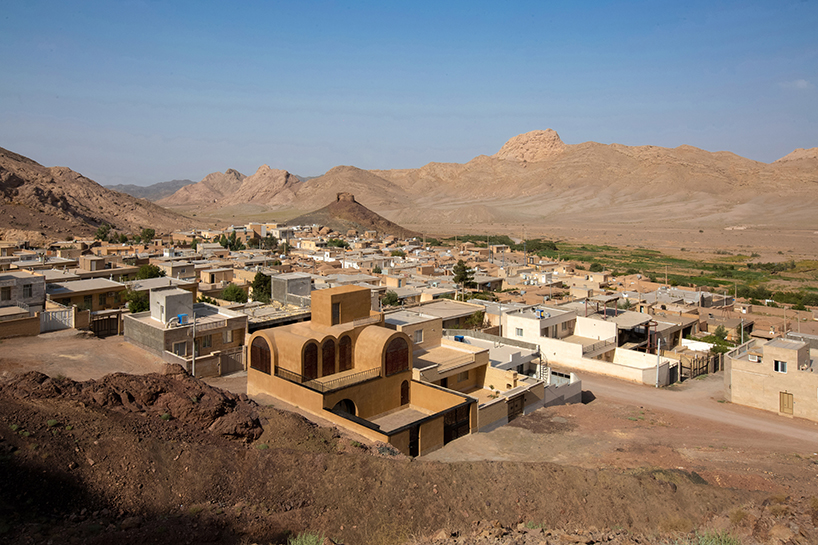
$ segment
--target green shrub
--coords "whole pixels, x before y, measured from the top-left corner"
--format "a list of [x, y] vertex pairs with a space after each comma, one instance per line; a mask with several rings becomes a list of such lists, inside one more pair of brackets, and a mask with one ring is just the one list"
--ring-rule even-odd
[[264, 443], [261, 443], [256, 445], [256, 448], [260, 450], [265, 450], [269, 449], [269, 447], [268, 445]]
[[51, 419], [47, 421], [47, 426], [49, 427], [53, 427], [57, 425], [59, 423], [58, 420], [54, 419]]
[[288, 545], [322, 545], [325, 539], [323, 534], [319, 534], [304, 532], [306, 533], [300, 533], [296, 536], [292, 536], [288, 538]]
[[171, 419], [172, 418], [170, 413], [166, 412], [159, 417], [163, 420], [166, 421], [167, 421]]

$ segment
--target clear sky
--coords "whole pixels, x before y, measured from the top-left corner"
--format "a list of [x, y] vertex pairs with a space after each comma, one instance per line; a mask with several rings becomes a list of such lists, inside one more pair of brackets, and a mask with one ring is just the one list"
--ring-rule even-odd
[[465, 162], [480, 154], [494, 154], [508, 138], [530, 130], [554, 128], [568, 145], [586, 141], [674, 147], [685, 143], [712, 151], [725, 150], [768, 163], [798, 148], [818, 147], [818, 5], [817, 1], [545, 2], [239, 1], [4, 1], [0, 16], [0, 145], [49, 166], [67, 166], [103, 184], [134, 183], [142, 185], [179, 178], [200, 179], [210, 172], [233, 168], [250, 175], [263, 163], [302, 175], [318, 175], [341, 163], [367, 169], [414, 168], [431, 161]]

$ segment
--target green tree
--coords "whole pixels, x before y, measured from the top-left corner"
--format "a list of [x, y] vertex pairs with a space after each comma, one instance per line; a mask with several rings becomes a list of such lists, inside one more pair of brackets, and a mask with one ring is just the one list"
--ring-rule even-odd
[[461, 290], [465, 291], [466, 287], [473, 285], [473, 274], [472, 270], [468, 268], [466, 264], [463, 260], [459, 260], [452, 270], [454, 275], [453, 280], [455, 283], [461, 286]]
[[273, 235], [269, 234], [264, 238], [260, 239], [260, 247], [264, 249], [275, 249], [278, 245], [278, 240]]
[[219, 240], [220, 245], [232, 251], [238, 251], [243, 250], [247, 247], [238, 239], [235, 231], [232, 231], [229, 237], [223, 234]]
[[466, 319], [465, 323], [469, 328], [473, 329], [477, 329], [483, 326], [485, 316], [483, 311], [478, 311], [471, 315]]
[[139, 280], [162, 277], [166, 276], [165, 271], [155, 265], [151, 264], [147, 264], [141, 266], [136, 274], [136, 279]]
[[197, 238], [193, 238], [191, 241], [190, 245], [193, 250], [196, 251], [199, 242]]
[[221, 298], [228, 301], [240, 303], [246, 303], [248, 299], [247, 292], [238, 286], [232, 283], [231, 283], [222, 291]]
[[125, 244], [129, 241], [128, 236], [123, 233], [122, 232], [119, 236], [119, 241], [121, 244]]
[[719, 339], [723, 341], [726, 339], [728, 333], [726, 329], [723, 325], [719, 325], [715, 330], [713, 333], [714, 336]]
[[98, 228], [95, 235], [95, 240], [107, 241], [111, 228], [107, 223], [102, 223]]
[[148, 242], [154, 239], [155, 235], [155, 230], [151, 228], [144, 228], [146, 229], [142, 229], [140, 236], [143, 241]]
[[269, 304], [271, 297], [271, 277], [258, 270], [251, 285], [252, 290], [251, 292], [254, 300]]
[[391, 252], [391, 256], [396, 257], [405, 257], [406, 255], [404, 251], [399, 249], [397, 250], [392, 250]]
[[124, 294], [124, 298], [127, 303], [128, 308], [131, 313], [136, 313], [146, 311], [150, 309], [148, 294], [137, 292], [129, 288], [128, 288]]
[[591, 272], [602, 272], [603, 268], [602, 264], [595, 262], [590, 265], [589, 270]]
[[395, 292], [390, 290], [385, 293], [381, 300], [382, 306], [396, 306], [399, 302], [399, 298]]
[[345, 248], [343, 249], [349, 248], [349, 245], [347, 241], [340, 239], [332, 238], [327, 241], [327, 246], [330, 247]]
[[381, 268], [379, 265], [374, 265], [376, 266], [372, 269], [372, 273], [376, 274], [380, 274], [382, 273], [382, 269]]

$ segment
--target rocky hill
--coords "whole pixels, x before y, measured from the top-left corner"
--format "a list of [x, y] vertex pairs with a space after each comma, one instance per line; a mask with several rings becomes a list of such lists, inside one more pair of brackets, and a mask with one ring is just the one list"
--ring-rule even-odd
[[509, 140], [494, 156], [481, 155], [466, 163], [430, 163], [417, 169], [367, 171], [348, 166], [336, 167], [320, 177], [297, 183], [281, 182], [246, 183], [231, 195], [217, 197], [197, 189], [205, 180], [162, 201], [166, 205], [206, 203], [212, 211], [227, 203], [233, 206], [251, 202], [271, 210], [309, 210], [321, 206], [339, 192], [350, 192], [388, 220], [420, 230], [432, 225], [462, 228], [502, 224], [656, 224], [692, 227], [748, 224], [767, 227], [818, 228], [814, 211], [818, 205], [818, 149], [798, 150], [774, 163], [761, 163], [727, 152], [710, 152], [689, 146], [669, 148], [589, 142], [567, 146], [552, 129], [521, 134]]
[[0, 238], [26, 239], [35, 242], [50, 238], [63, 238], [69, 235], [79, 236], [93, 234], [101, 224], [108, 223], [115, 231], [137, 233], [144, 227], [151, 227], [160, 232], [167, 232], [192, 225], [191, 220], [147, 201], [108, 189], [66, 167], [45, 167], [30, 159], [10, 151], [0, 148], [0, 191], [2, 195], [0, 206]]
[[137, 198], [144, 199], [151, 201], [156, 201], [173, 194], [186, 185], [194, 184], [195, 182], [187, 179], [156, 183], [146, 186], [142, 186], [130, 184], [109, 185], [105, 187], [114, 191], [127, 194]]
[[194, 184], [186, 185], [173, 194], [158, 201], [161, 206], [184, 205], [209, 205], [220, 204], [225, 198], [238, 190], [246, 176], [233, 169], [229, 169], [223, 173], [219, 172], [211, 173], [199, 182]]
[[336, 200], [323, 208], [290, 220], [292, 225], [319, 225], [327, 227], [340, 233], [345, 233], [350, 230], [355, 230], [361, 233], [370, 230], [374, 230], [381, 234], [392, 235], [402, 238], [421, 236], [419, 233], [406, 229], [382, 217], [356, 201], [352, 193], [337, 193]]

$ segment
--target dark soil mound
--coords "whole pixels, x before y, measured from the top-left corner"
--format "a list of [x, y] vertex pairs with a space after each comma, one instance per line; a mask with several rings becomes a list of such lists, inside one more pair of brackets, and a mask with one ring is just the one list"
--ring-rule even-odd
[[371, 230], [377, 231], [381, 235], [391, 235], [401, 238], [409, 238], [422, 236], [421, 234], [404, 228], [386, 219], [357, 202], [352, 194], [346, 193], [339, 193], [335, 202], [323, 208], [290, 220], [289, 223], [295, 225], [311, 225], [315, 224], [327, 227], [340, 233], [345, 233], [352, 229], [361, 233]]

